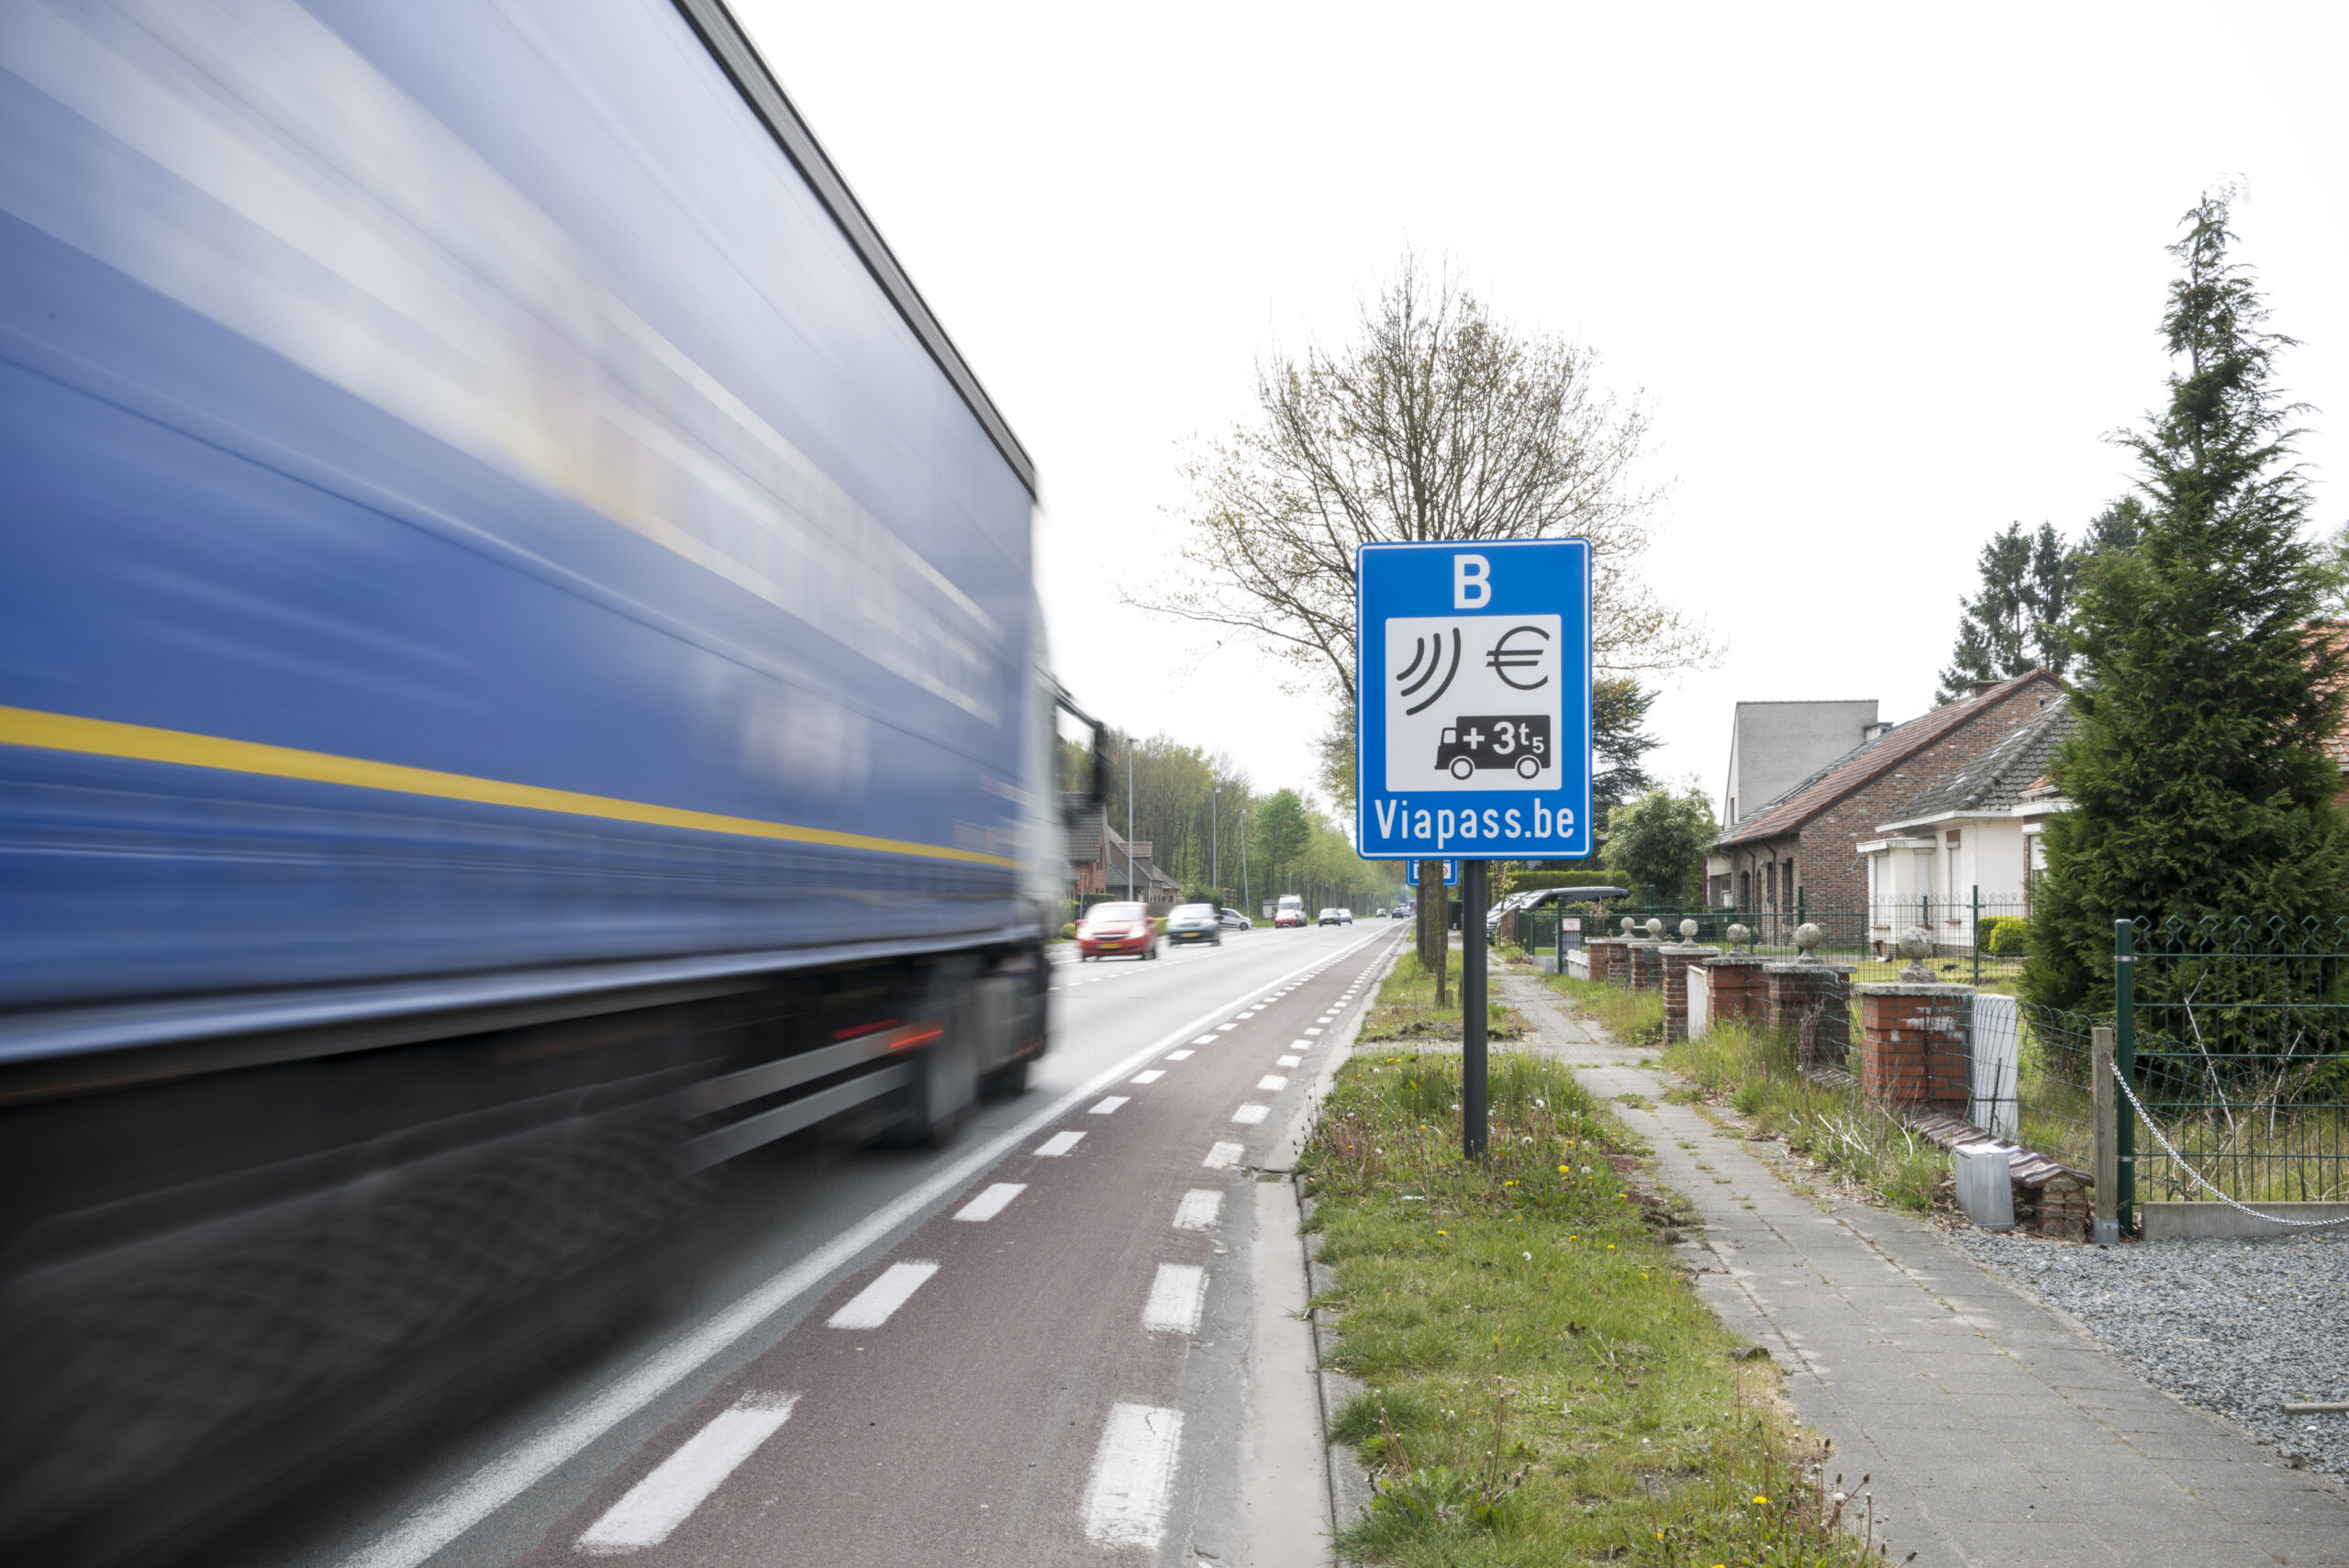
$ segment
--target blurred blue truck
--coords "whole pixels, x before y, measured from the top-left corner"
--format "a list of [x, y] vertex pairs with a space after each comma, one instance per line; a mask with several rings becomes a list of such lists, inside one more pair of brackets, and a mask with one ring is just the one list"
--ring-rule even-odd
[[1032, 467], [1001, 417], [719, 0], [6, 0], [0, 12], [0, 1548], [104, 1561], [345, 1437], [434, 1375], [549, 1335], [551, 1304], [598, 1300], [692, 1205], [720, 1162], [790, 1134], [927, 1140], [987, 1093], [1016, 1093], [1046, 1039], [1044, 950], [1064, 869], [1053, 703], [1031, 573]]

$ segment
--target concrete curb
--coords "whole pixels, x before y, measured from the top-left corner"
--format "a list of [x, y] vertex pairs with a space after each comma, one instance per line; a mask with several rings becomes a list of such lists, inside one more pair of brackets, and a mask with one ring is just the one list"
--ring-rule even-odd
[[[1329, 1434], [1336, 1414], [1363, 1391], [1362, 1384], [1330, 1367], [1339, 1338], [1332, 1313], [1316, 1306], [1308, 1314], [1313, 1335], [1318, 1390], [1326, 1457], [1329, 1512], [1333, 1531], [1352, 1524], [1368, 1508], [1373, 1494], [1369, 1476], [1350, 1445], [1330, 1440]], [[1369, 990], [1325, 1056], [1314, 1082], [1292, 1112], [1289, 1124], [1266, 1169], [1295, 1180], [1295, 1165], [1319, 1108], [1325, 1100], [1338, 1070], [1351, 1056], [1370, 1004], [1407, 947], [1399, 944], [1375, 973]], [[1319, 1261], [1323, 1238], [1310, 1229], [1319, 1201], [1300, 1196], [1301, 1244], [1310, 1302], [1335, 1290], [1334, 1271]], [[1343, 1568], [1353, 1565], [1332, 1550], [1331, 1561]]]

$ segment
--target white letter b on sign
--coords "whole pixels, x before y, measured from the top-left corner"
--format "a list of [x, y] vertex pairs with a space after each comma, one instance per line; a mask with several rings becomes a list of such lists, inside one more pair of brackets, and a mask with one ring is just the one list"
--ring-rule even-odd
[[1488, 560], [1481, 555], [1463, 554], [1453, 556], [1454, 608], [1461, 610], [1479, 609], [1486, 606], [1491, 596]]

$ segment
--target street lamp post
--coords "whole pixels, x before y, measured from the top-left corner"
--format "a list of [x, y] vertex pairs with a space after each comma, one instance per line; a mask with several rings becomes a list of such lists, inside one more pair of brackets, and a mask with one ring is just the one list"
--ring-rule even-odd
[[1129, 902], [1134, 901], [1133, 815], [1134, 804], [1132, 743], [1130, 737], [1128, 746], [1129, 773], [1128, 788], [1129, 828], [1126, 838], [1126, 851], [1128, 865]]
[[1248, 887], [1249, 884], [1247, 868], [1246, 852], [1248, 811], [1243, 810], [1241, 814], [1241, 836], [1242, 889], [1241, 910], [1244, 916], [1250, 907]]
[[1221, 892], [1219, 877], [1219, 797], [1221, 786], [1218, 784], [1211, 791], [1211, 879], [1219, 904]]

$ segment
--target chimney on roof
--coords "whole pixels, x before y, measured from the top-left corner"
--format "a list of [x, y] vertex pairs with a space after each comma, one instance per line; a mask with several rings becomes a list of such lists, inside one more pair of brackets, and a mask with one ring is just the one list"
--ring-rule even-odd
[[1862, 733], [1862, 740], [1864, 744], [1875, 741], [1894, 728], [1894, 724], [1888, 721], [1877, 721], [1863, 727]]
[[2005, 684], [2002, 680], [1974, 680], [1968, 683], [1967, 693], [1968, 697], [1978, 697], [1997, 686]]

